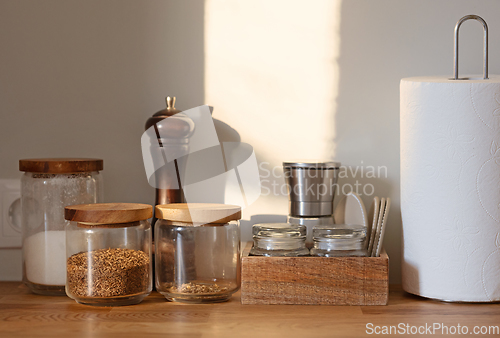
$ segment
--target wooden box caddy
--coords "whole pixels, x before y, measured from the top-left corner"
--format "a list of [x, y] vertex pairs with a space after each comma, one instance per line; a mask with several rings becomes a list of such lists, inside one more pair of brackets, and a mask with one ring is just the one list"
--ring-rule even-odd
[[389, 259], [384, 249], [379, 257], [274, 257], [248, 256], [253, 243], [249, 241], [242, 252], [241, 281], [241, 304], [283, 304], [306, 305], [387, 305], [389, 285], [388, 279]]

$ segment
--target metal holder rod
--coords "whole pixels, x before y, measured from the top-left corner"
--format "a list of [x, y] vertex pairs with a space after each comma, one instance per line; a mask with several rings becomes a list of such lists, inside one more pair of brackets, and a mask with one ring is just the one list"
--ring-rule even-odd
[[480, 16], [474, 15], [466, 15], [460, 19], [457, 23], [455, 27], [454, 36], [454, 80], [459, 80], [458, 73], [458, 59], [459, 33], [459, 29], [462, 23], [468, 20], [472, 19], [480, 22], [483, 26], [484, 36], [484, 40], [483, 45], [484, 49], [483, 54], [484, 58], [483, 65], [483, 78], [488, 80], [488, 27], [486, 23]]

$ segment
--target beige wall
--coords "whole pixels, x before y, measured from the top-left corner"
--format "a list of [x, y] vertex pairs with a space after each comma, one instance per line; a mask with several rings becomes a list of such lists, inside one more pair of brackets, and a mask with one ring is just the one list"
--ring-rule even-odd
[[[164, 95], [177, 95], [180, 109], [207, 103], [215, 106], [214, 116], [233, 127], [244, 141], [252, 143], [251, 135], [258, 135], [259, 142], [255, 143], [257, 158], [276, 164], [290, 156], [287, 139], [295, 138], [312, 139], [317, 146], [314, 155], [334, 158], [349, 166], [387, 166], [389, 176], [375, 180], [359, 179], [362, 183], [373, 182], [377, 195], [394, 199], [385, 244], [391, 258], [391, 282], [399, 282], [399, 268], [401, 225], [399, 207], [399, 81], [401, 77], [421, 75], [452, 75], [453, 26], [465, 14], [480, 14], [490, 25], [490, 73], [500, 73], [500, 44], [496, 43], [500, 30], [496, 14], [500, 12], [500, 2], [493, 0], [360, 0], [332, 1], [331, 9], [336, 11], [322, 21], [303, 15], [297, 9], [311, 1], [292, 2], [267, 12], [261, 11], [266, 18], [251, 20], [241, 17], [241, 42], [230, 45], [234, 49], [255, 48], [264, 55], [233, 52], [250, 68], [249, 73], [224, 74], [224, 82], [215, 85], [211, 58], [204, 59], [205, 41], [222, 40], [233, 24], [219, 17], [223, 30], [214, 30], [210, 21], [206, 22], [204, 1], [52, 0], [0, 0], [0, 178], [18, 178], [17, 164], [18, 158], [66, 156], [100, 157], [105, 160], [105, 197], [107, 201], [140, 202], [153, 203], [153, 193], [146, 181], [141, 157], [140, 138], [146, 118], [164, 106]], [[328, 93], [303, 92], [300, 87], [286, 87], [281, 91], [276, 90], [281, 80], [250, 69], [262, 63], [271, 69], [285, 65], [298, 81], [313, 82], [322, 69], [312, 67], [323, 60], [314, 58], [317, 53], [324, 53], [326, 74], [317, 88], [330, 88]], [[478, 73], [481, 68], [481, 29], [478, 23], [463, 24], [461, 62], [463, 73]], [[263, 198], [244, 213], [245, 219], [262, 214], [286, 214], [286, 195]], [[0, 280], [18, 279], [20, 275], [20, 250], [0, 250]], [[229, 102], [245, 90], [259, 99], [271, 92], [277, 99], [237, 102], [250, 109], [234, 110]], [[293, 118], [317, 121], [300, 133], [280, 122], [290, 118], [288, 111], [296, 114]], [[208, 1], [209, 19], [239, 2]], [[234, 83], [244, 84], [252, 74], [259, 74], [262, 85], [231, 92]], [[311, 43], [311, 37], [300, 32], [311, 32], [311, 24], [326, 23], [316, 28], [325, 38]], [[253, 120], [258, 115], [263, 128], [254, 129], [237, 121]], [[276, 44], [253, 38], [267, 30]], [[265, 145], [284, 140], [271, 155]], [[288, 63], [288, 55], [298, 49], [302, 52]], [[370, 197], [364, 196], [365, 203], [370, 204]], [[299, 21], [307, 17], [310, 23]]]
[[[96, 157], [104, 159], [105, 200], [110, 201], [154, 203], [153, 191], [146, 181], [140, 146], [140, 139], [147, 118], [165, 106], [164, 96], [169, 95], [178, 96], [178, 108], [190, 108], [204, 103], [203, 73], [203, 1], [123, 0], [105, 0], [75, 1], [71, 0], [15, 1], [1, 0], [0, 5], [0, 103], [0, 178], [19, 178], [18, 163], [19, 158], [42, 157]], [[20, 279], [20, 255], [18, 250], [0, 250], [0, 279]]]

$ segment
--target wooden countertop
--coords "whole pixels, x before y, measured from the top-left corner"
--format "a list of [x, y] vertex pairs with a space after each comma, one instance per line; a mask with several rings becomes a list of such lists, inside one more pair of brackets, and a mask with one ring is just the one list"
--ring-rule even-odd
[[93, 307], [81, 305], [66, 297], [50, 297], [31, 294], [25, 286], [18, 282], [0, 282], [0, 338], [13, 337], [148, 337], [152, 336], [173, 337], [284, 337], [355, 337], [366, 336], [368, 323], [374, 324], [369, 328], [403, 324], [412, 326], [439, 323], [449, 326], [466, 325], [472, 331], [474, 326], [493, 326], [500, 325], [500, 304], [465, 304], [447, 303], [421, 298], [404, 293], [399, 286], [391, 286], [388, 306], [305, 306], [283, 305], [241, 305], [239, 292], [227, 303], [195, 305], [168, 302], [159, 294], [154, 292], [139, 305], [108, 308]]

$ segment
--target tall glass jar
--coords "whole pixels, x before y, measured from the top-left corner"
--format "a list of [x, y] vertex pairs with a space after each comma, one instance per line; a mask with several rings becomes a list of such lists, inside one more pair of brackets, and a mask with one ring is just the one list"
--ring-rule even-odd
[[68, 223], [64, 218], [64, 207], [68, 205], [86, 203], [94, 203], [102, 201], [102, 177], [103, 161], [99, 159], [84, 159], [67, 158], [63, 159], [27, 159], [18, 161], [20, 170], [25, 172], [21, 180], [21, 196], [23, 252], [23, 281], [33, 293], [45, 295], [64, 295], [66, 279], [65, 244], [65, 227]]
[[219, 302], [228, 300], [240, 287], [240, 230], [238, 221], [241, 217], [241, 208], [236, 206], [217, 204], [193, 203], [177, 203], [156, 206], [156, 214], [158, 218], [155, 229], [156, 290], [172, 301], [199, 303], [206, 302]]
[[66, 294], [77, 302], [83, 304], [99, 306], [114, 306], [138, 304], [152, 291], [152, 237], [151, 228], [148, 218], [152, 217], [152, 209], [151, 205], [128, 203], [104, 203], [68, 206], [65, 209], [65, 219], [72, 222], [66, 228], [66, 265], [67, 269], [66, 288]]

